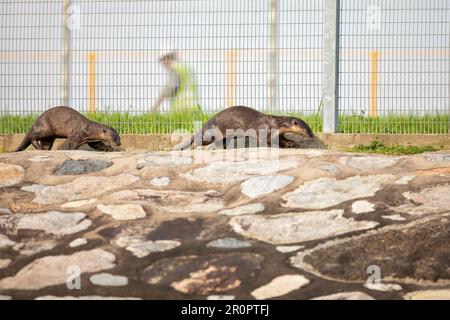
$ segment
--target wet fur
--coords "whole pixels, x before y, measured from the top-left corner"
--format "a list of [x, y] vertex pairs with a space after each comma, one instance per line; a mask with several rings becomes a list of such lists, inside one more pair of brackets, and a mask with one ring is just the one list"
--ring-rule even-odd
[[[266, 138], [268, 146], [272, 146], [275, 137], [271, 135], [274, 129], [278, 130], [279, 146], [287, 148], [296, 147], [293, 141], [284, 138], [284, 133], [293, 133], [301, 135], [308, 138], [314, 137], [313, 132], [306, 122], [298, 118], [287, 116], [281, 116], [267, 115], [249, 107], [241, 106], [234, 106], [221, 111], [212, 118], [194, 135], [186, 142], [176, 148], [178, 150], [183, 150], [189, 148], [194, 148], [198, 146], [200, 140], [202, 145], [207, 145], [215, 142], [212, 136], [207, 133], [208, 130], [218, 130], [226, 140], [228, 138], [226, 132], [227, 129], [241, 130], [246, 131], [252, 129], [258, 133], [260, 129], [266, 129], [269, 134]], [[251, 137], [255, 139], [260, 137]]]
[[[89, 120], [77, 111], [69, 107], [60, 106], [49, 109], [38, 118], [29, 131], [22, 142], [16, 150], [16, 152], [25, 150], [31, 143], [37, 150], [50, 150], [56, 138], [68, 138], [64, 144], [64, 149], [69, 150], [76, 150], [82, 145], [86, 143], [93, 148], [98, 149], [102, 144], [119, 146], [121, 144], [119, 135], [114, 129], [102, 124]], [[98, 143], [103, 142], [104, 144]]]

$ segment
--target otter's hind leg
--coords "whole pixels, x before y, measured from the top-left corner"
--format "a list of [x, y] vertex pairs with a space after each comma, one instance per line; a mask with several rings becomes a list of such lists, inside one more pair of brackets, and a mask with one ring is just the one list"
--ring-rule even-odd
[[48, 150], [50, 149], [45, 149], [44, 144], [45, 146], [45, 139], [37, 138], [33, 137], [31, 141], [31, 144], [38, 150]]
[[42, 139], [41, 139], [37, 142], [40, 144], [41, 150], [50, 150], [54, 144], [55, 138], [51, 137], [48, 138]]
[[38, 150], [42, 150], [42, 149], [41, 145], [40, 140], [33, 138], [31, 140], [31, 144]]
[[82, 142], [78, 139], [73, 137], [71, 137], [67, 139], [66, 140], [63, 144], [59, 149], [60, 150], [76, 150], [80, 147], [81, 143]]

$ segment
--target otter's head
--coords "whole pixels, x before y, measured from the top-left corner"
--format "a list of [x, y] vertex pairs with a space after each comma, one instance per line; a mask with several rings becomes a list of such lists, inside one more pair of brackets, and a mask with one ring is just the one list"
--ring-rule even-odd
[[115, 129], [106, 126], [102, 126], [99, 133], [99, 139], [103, 141], [108, 144], [115, 146], [120, 146], [121, 144], [120, 136], [119, 135]]
[[311, 138], [315, 137], [311, 129], [307, 123], [301, 119], [294, 117], [280, 117], [278, 127], [279, 125], [279, 130], [280, 134], [291, 133], [298, 134], [306, 138]]

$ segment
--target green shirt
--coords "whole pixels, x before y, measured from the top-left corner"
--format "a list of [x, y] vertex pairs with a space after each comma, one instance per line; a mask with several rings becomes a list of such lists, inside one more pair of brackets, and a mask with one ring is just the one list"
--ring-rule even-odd
[[165, 96], [170, 99], [170, 111], [175, 112], [194, 112], [201, 111], [198, 95], [198, 89], [195, 75], [188, 67], [183, 64], [178, 62], [174, 62], [171, 67], [172, 74], [170, 83], [168, 88], [166, 89]]

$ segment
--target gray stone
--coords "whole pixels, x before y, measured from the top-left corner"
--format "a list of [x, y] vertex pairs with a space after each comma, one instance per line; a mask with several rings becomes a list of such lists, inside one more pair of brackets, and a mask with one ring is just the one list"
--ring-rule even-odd
[[367, 294], [359, 291], [355, 291], [351, 292], [344, 292], [313, 298], [310, 300], [375, 300], [374, 298]]
[[71, 247], [72, 248], [81, 246], [86, 244], [89, 242], [86, 239], [82, 238], [78, 238], [74, 240], [69, 243], [69, 247]]
[[282, 253], [289, 253], [297, 251], [304, 248], [304, 246], [300, 245], [294, 245], [290, 246], [278, 246], [277, 245], [276, 250]]
[[7, 187], [15, 185], [19, 183], [23, 180], [24, 176], [24, 171], [23, 167], [16, 165], [5, 163], [0, 163], [0, 188]]
[[68, 281], [68, 273], [69, 267], [77, 266], [83, 273], [92, 273], [115, 267], [115, 255], [102, 249], [94, 249], [89, 251], [82, 251], [66, 256], [47, 256], [35, 260], [20, 270], [16, 275], [0, 280], [0, 290], [38, 290], [49, 286], [62, 285]]
[[0, 269], [4, 269], [4, 268], [8, 267], [11, 262], [11, 260], [9, 259], [0, 259]]
[[372, 212], [376, 209], [375, 208], [374, 204], [369, 202], [365, 200], [360, 200], [353, 203], [351, 209], [352, 207], [352, 212], [356, 214], [367, 213]]
[[108, 273], [98, 273], [100, 274], [95, 274], [93, 275], [89, 278], [90, 282], [96, 285], [101, 286], [124, 286], [128, 285], [128, 281], [127, 277], [115, 275]]
[[[6, 235], [0, 234], [0, 249], [1, 249], [14, 246], [17, 243], [15, 242], [10, 240]], [[1, 219], [0, 221], [0, 226], [1, 224]]]
[[127, 190], [118, 192], [110, 195], [107, 199], [115, 200], [139, 202], [153, 207], [163, 211], [174, 213], [189, 213], [194, 212], [198, 213], [205, 212], [212, 212], [223, 209], [224, 205], [219, 193], [214, 190], [209, 190], [205, 192], [193, 192], [170, 190], [140, 189], [133, 190]]
[[61, 208], [79, 208], [84, 206], [88, 206], [96, 204], [98, 200], [94, 198], [95, 199], [82, 200], [70, 202], [64, 203], [62, 206], [61, 204]]
[[28, 158], [27, 161], [34, 162], [45, 162], [51, 160], [51, 157], [49, 156], [35, 156]]
[[415, 177], [416, 176], [409, 175], [408, 176], [404, 176], [398, 179], [394, 184], [399, 185], [408, 185], [410, 181], [412, 181]]
[[246, 248], [251, 246], [251, 244], [234, 238], [221, 238], [223, 239], [218, 239], [207, 243], [207, 247], [220, 248], [228, 249], [241, 248]]
[[258, 213], [264, 211], [265, 207], [262, 203], [253, 203], [245, 205], [229, 209], [225, 209], [218, 212], [218, 214], [232, 216], [249, 214], [253, 214]]
[[290, 176], [283, 175], [277, 176], [270, 175], [268, 176], [261, 176], [249, 179], [245, 181], [241, 184], [241, 191], [247, 196], [251, 198], [256, 198], [260, 196], [268, 194], [285, 187], [294, 181], [294, 177]]
[[170, 182], [170, 178], [168, 177], [156, 177], [152, 179], [151, 178], [150, 183], [154, 186], [160, 187], [163, 186], [167, 186]]
[[355, 169], [362, 170], [371, 170], [380, 169], [388, 167], [395, 165], [398, 161], [398, 159], [390, 157], [382, 156], [358, 156], [356, 157], [342, 157], [337, 161], [340, 163], [351, 167]]
[[54, 186], [47, 186], [40, 190], [36, 191], [36, 198], [32, 201], [40, 205], [54, 204], [64, 202], [86, 199], [98, 196], [115, 189], [124, 188], [133, 183], [139, 181], [138, 177], [128, 174], [120, 174], [120, 175], [109, 177], [98, 177], [90, 176], [77, 178], [70, 182], [65, 184]]
[[146, 214], [141, 205], [137, 204], [124, 204], [122, 205], [98, 205], [97, 207], [102, 213], [110, 215], [113, 219], [118, 220], [132, 220], [142, 218], [146, 216]]
[[388, 220], [397, 221], [405, 221], [406, 219], [400, 215], [396, 214], [392, 214], [394, 215], [382, 215], [381, 217]]
[[444, 185], [442, 186], [437, 186], [424, 189], [418, 192], [407, 192], [403, 193], [404, 197], [412, 202], [404, 205], [391, 208], [397, 212], [406, 213], [412, 215], [420, 215], [436, 213], [446, 212], [450, 206], [450, 185]]
[[431, 153], [433, 154], [428, 154], [426, 155], [426, 159], [432, 162], [450, 162], [450, 154], [440, 153]]
[[319, 162], [318, 168], [321, 168], [319, 169], [324, 170], [331, 173], [336, 174], [340, 173], [341, 171], [337, 166], [330, 163], [325, 162], [321, 162], [320, 164]]
[[15, 227], [17, 230], [24, 229], [39, 230], [56, 235], [66, 235], [76, 233], [85, 230], [90, 227], [92, 223], [91, 220], [87, 219], [85, 213], [78, 212], [72, 213], [67, 213], [56, 211], [51, 211], [46, 213], [36, 214], [31, 214], [14, 216], [14, 218], [18, 220]]
[[363, 286], [371, 290], [387, 292], [385, 291], [401, 291], [402, 289], [402, 287], [400, 285], [396, 284], [385, 283], [379, 282], [378, 283], [366, 282]]
[[56, 247], [57, 244], [56, 241], [51, 240], [49, 241], [36, 241], [16, 244], [13, 248], [14, 250], [19, 251], [20, 255], [30, 256], [46, 251], [51, 250]]
[[241, 235], [276, 245], [291, 244], [307, 241], [327, 238], [355, 231], [369, 229], [375, 227], [379, 223], [370, 221], [356, 221], [353, 219], [343, 217], [343, 210], [331, 210], [329, 211], [316, 211], [297, 213], [291, 213], [268, 216], [259, 216], [255, 215], [237, 216], [233, 217], [229, 222], [234, 231]]
[[283, 275], [275, 278], [267, 284], [260, 287], [251, 292], [252, 296], [259, 300], [268, 299], [276, 297], [284, 296], [292, 291], [297, 290], [307, 285], [310, 281], [302, 275]]
[[162, 240], [150, 241], [152, 240], [145, 241], [139, 238], [134, 237], [130, 236], [120, 236], [112, 242], [112, 243], [133, 253], [136, 257], [141, 258], [146, 256], [152, 253], [158, 252], [162, 252], [173, 249], [181, 245], [180, 241], [170, 240]]
[[39, 190], [43, 189], [46, 186], [38, 184], [37, 184], [33, 184], [31, 185], [25, 186], [20, 189], [27, 192], [31, 192], [34, 193]]
[[6, 208], [0, 208], [0, 215], [11, 215], [12, 213], [12, 211], [10, 209]]
[[100, 171], [111, 166], [112, 166], [113, 162], [108, 160], [98, 160], [94, 159], [82, 160], [74, 160], [68, 159], [70, 160], [66, 160], [55, 169], [54, 174], [57, 175], [77, 175], [90, 173]]
[[423, 290], [411, 292], [405, 295], [404, 298], [406, 300], [450, 300], [450, 289], [437, 289], [433, 290]]
[[293, 208], [316, 209], [321, 209], [337, 205], [348, 200], [373, 196], [376, 192], [382, 188], [383, 183], [385, 183], [393, 177], [392, 175], [370, 175], [368, 176], [355, 176], [342, 180], [337, 180], [334, 178], [320, 178], [312, 181], [308, 181], [293, 191], [286, 194], [281, 198], [287, 201], [283, 206]]
[[257, 176], [274, 174], [281, 171], [297, 167], [298, 163], [296, 159], [250, 159], [252, 160], [240, 161], [217, 161], [212, 163], [207, 166], [193, 170], [192, 172], [181, 175], [195, 182], [205, 182], [215, 184], [229, 184], [245, 180]]
[[142, 169], [149, 166], [176, 166], [176, 167], [184, 165], [189, 165], [193, 163], [193, 159], [190, 157], [186, 157], [180, 156], [174, 153], [170, 155], [162, 155], [152, 154], [148, 155], [144, 158], [137, 161], [137, 169]]
[[319, 150], [308, 150], [304, 153], [305, 155], [306, 156], [310, 158], [316, 158], [326, 154], [326, 152]]

